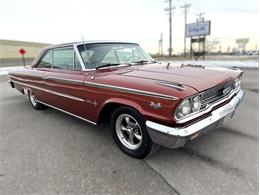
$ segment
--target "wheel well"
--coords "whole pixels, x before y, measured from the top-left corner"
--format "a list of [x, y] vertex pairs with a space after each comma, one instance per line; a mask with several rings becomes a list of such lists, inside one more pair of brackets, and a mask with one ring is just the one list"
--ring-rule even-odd
[[100, 112], [98, 120], [98, 124], [110, 123], [108, 122], [110, 122], [110, 118], [112, 115], [113, 111], [121, 106], [125, 106], [123, 104], [115, 103], [109, 103], [105, 105]]
[[113, 111], [122, 106], [128, 107], [133, 109], [137, 111], [138, 112], [139, 112], [138, 110], [133, 107], [132, 107], [128, 105], [117, 103], [109, 103], [105, 105], [100, 112], [98, 119], [98, 124], [110, 123], [110, 121]]

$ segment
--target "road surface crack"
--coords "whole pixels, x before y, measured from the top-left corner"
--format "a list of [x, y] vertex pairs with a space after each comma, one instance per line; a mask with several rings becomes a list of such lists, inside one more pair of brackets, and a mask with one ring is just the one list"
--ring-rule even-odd
[[180, 192], [179, 194], [178, 190], [175, 189], [162, 175], [151, 166], [150, 165], [149, 163], [144, 160], [143, 160], [146, 165], [155, 173], [157, 174], [155, 175], [158, 175], [169, 187], [176, 195], [180, 195]]

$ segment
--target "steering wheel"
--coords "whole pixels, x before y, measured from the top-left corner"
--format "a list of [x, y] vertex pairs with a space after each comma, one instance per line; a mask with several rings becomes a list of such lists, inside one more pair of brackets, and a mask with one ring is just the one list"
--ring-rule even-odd
[[133, 55], [131, 56], [128, 58], [127, 57], [126, 63], [129, 63], [131, 61], [129, 60], [134, 60], [135, 61], [139, 59], [137, 56]]

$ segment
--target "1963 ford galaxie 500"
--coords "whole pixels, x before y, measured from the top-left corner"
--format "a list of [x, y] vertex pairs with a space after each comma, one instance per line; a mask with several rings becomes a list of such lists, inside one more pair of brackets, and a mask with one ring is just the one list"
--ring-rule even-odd
[[243, 96], [243, 92], [240, 87], [242, 72], [237, 69], [231, 69], [184, 65], [179, 67], [156, 62], [135, 43], [117, 42], [107, 42], [96, 42], [74, 43], [51, 46], [44, 49], [30, 67], [15, 71], [9, 73], [9, 82], [12, 87], [29, 96], [30, 103], [34, 109], [40, 110], [46, 107], [51, 107], [96, 125], [105, 122], [110, 122], [114, 140], [121, 150], [132, 157], [143, 158], [150, 154], [160, 145], [170, 148], [182, 147], [186, 142], [218, 127], [224, 121], [232, 117]]

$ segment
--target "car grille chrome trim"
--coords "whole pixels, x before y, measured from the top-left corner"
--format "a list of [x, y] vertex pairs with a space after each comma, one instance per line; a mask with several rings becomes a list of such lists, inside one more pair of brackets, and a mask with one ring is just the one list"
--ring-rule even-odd
[[235, 90], [231, 91], [231, 93], [227, 96], [226, 96], [211, 104], [206, 107], [205, 109], [198, 112], [190, 115], [184, 118], [180, 119], [176, 119], [176, 123], [178, 123], [178, 124], [187, 122], [200, 116], [209, 112], [214, 107], [232, 98], [240, 89], [239, 90]]
[[12, 81], [12, 82], [22, 85], [33, 88], [39, 90], [49, 93], [63, 97], [64, 97], [75, 100], [83, 102], [85, 101], [84, 99], [73, 96], [58, 92], [51, 90], [46, 89], [41, 87], [39, 87], [32, 85], [17, 81], [13, 80]]
[[102, 88], [109, 89], [121, 92], [125, 92], [134, 94], [147, 96], [159, 98], [170, 100], [177, 100], [180, 99], [174, 96], [171, 96], [157, 93], [151, 92], [135, 89], [123, 87], [111, 85], [106, 84], [96, 83], [84, 81], [83, 83], [88, 86]]
[[46, 103], [38, 100], [35, 100], [38, 102], [47, 106], [55, 109], [70, 115], [85, 121], [94, 125], [96, 125], [98, 124], [94, 122], [79, 116], [74, 114], [61, 109]]
[[[235, 82], [233, 79], [232, 81], [227, 83], [227, 84], [214, 87], [214, 88], [207, 90], [203, 92], [202, 93], [202, 104], [209, 104], [214, 102], [226, 96], [232, 92], [235, 88]], [[227, 89], [229, 89], [231, 90], [226, 93], [223, 92]]]

